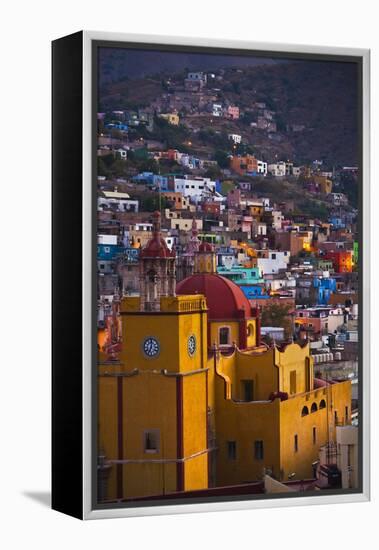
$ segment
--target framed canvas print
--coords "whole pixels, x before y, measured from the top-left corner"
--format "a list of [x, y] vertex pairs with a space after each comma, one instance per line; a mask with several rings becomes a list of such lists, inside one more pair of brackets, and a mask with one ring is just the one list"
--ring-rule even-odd
[[324, 503], [356, 502], [369, 499], [369, 52], [365, 50], [113, 34], [97, 32], [81, 32], [53, 41], [53, 508], [82, 519]]

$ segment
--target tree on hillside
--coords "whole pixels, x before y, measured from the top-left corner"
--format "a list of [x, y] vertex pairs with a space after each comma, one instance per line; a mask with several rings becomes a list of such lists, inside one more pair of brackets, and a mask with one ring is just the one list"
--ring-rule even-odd
[[282, 327], [284, 330], [285, 338], [290, 338], [292, 335], [292, 324], [289, 313], [291, 309], [290, 305], [273, 304], [265, 307], [264, 308], [261, 315], [261, 322], [262, 326]]
[[214, 158], [217, 162], [220, 168], [228, 168], [229, 166], [229, 157], [227, 152], [223, 150], [217, 150], [215, 153]]

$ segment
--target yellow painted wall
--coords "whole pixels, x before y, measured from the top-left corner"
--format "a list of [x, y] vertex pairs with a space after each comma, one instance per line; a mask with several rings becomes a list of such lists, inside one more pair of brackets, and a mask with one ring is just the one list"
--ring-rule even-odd
[[[279, 381], [279, 390], [286, 393], [291, 394], [290, 379], [290, 375], [291, 371], [296, 371], [296, 393], [302, 393], [313, 388], [313, 361], [310, 355], [310, 350], [308, 344], [302, 347], [296, 343], [286, 346], [285, 351], [280, 352], [277, 348], [275, 352], [275, 362], [278, 366], [280, 370]], [[308, 389], [306, 384], [307, 380], [307, 374], [308, 364], [310, 368], [310, 386]]]
[[[205, 369], [204, 372], [182, 377], [183, 394], [183, 453], [186, 460], [184, 466], [185, 475], [184, 490], [190, 490], [199, 489], [208, 487], [208, 472], [207, 453], [203, 453], [207, 451], [207, 375]], [[202, 455], [191, 458], [190, 457], [202, 453]]]
[[243, 398], [241, 390], [242, 387], [241, 380], [253, 380], [254, 384], [254, 400], [267, 400], [272, 392], [277, 391], [278, 387], [278, 368], [273, 364], [274, 351], [270, 349], [262, 353], [245, 353], [237, 350], [231, 355], [227, 356], [219, 355], [217, 370], [219, 374], [224, 377], [225, 383], [225, 396], [230, 399], [239, 400]]
[[[247, 332], [247, 347], [255, 347], [257, 342], [256, 337], [256, 320], [254, 319], [249, 319], [247, 323], [247, 327], [251, 326], [251, 330]], [[249, 334], [250, 331], [250, 336]]]
[[[287, 481], [289, 474], [295, 473], [295, 479], [308, 479], [313, 477], [312, 463], [318, 459], [319, 448], [327, 441], [328, 428], [327, 427], [327, 408], [323, 409], [319, 409], [313, 413], [310, 412], [312, 403], [316, 402], [318, 407], [321, 399], [327, 399], [326, 392], [324, 394], [324, 389], [320, 389], [303, 396], [297, 396], [281, 402], [280, 407], [280, 426], [281, 440], [280, 445], [281, 467], [281, 480]], [[309, 415], [301, 417], [303, 406], [307, 406], [309, 411]], [[294, 446], [294, 437], [296, 433], [298, 437], [298, 451], [296, 452]], [[316, 427], [316, 444], [313, 443], [313, 427]]]
[[[329, 441], [336, 441], [334, 417], [334, 410], [337, 410], [342, 420], [344, 416], [346, 406], [351, 413], [351, 384], [349, 380], [324, 388], [320, 388], [304, 395], [295, 397], [281, 402], [280, 428], [281, 432], [281, 467], [283, 471], [283, 480], [287, 480], [288, 474], [295, 472], [297, 479], [303, 479], [312, 477], [312, 463], [318, 459], [320, 447]], [[298, 453], [294, 449], [294, 434], [298, 434]], [[301, 413], [304, 406], [308, 407], [310, 413], [302, 418]], [[323, 398], [326, 402], [326, 407], [320, 410], [320, 403]], [[318, 408], [316, 412], [311, 412], [312, 403], [316, 403]], [[316, 444], [313, 443], [313, 427], [316, 427]], [[348, 422], [350, 425], [350, 415]]]
[[[230, 400], [224, 400], [222, 396], [222, 387], [220, 387], [220, 397], [218, 403], [216, 423], [217, 429], [217, 462], [216, 485], [221, 486], [248, 482], [262, 479], [265, 467], [271, 469], [276, 476], [279, 472], [279, 400], [263, 403], [256, 402], [246, 403], [236, 403]], [[264, 456], [262, 460], [256, 460], [254, 456], [254, 440], [262, 440], [264, 445]], [[236, 441], [237, 449], [236, 461], [228, 459], [227, 441]], [[219, 380], [215, 385], [220, 386]]]

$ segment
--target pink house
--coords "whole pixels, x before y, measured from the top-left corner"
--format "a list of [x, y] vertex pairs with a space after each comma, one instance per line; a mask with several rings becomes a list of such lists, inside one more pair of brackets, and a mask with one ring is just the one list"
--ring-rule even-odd
[[227, 114], [234, 120], [239, 119], [239, 107], [237, 106], [228, 106], [227, 110]]

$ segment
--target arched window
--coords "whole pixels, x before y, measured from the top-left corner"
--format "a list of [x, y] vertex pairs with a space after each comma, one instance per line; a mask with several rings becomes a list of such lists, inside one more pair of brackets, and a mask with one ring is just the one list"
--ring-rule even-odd
[[323, 398], [320, 402], [319, 407], [319, 409], [322, 409], [326, 407], [326, 403], [324, 399]]
[[304, 406], [302, 409], [301, 415], [302, 417], [307, 415], [309, 414], [309, 410], [307, 406]]
[[219, 328], [219, 345], [229, 345], [230, 343], [230, 327], [226, 326]]
[[318, 409], [318, 408], [316, 403], [312, 403], [311, 409], [311, 413], [313, 413], [317, 411]]
[[248, 337], [253, 335], [254, 333], [254, 327], [252, 323], [249, 323], [247, 327], [247, 335]]

